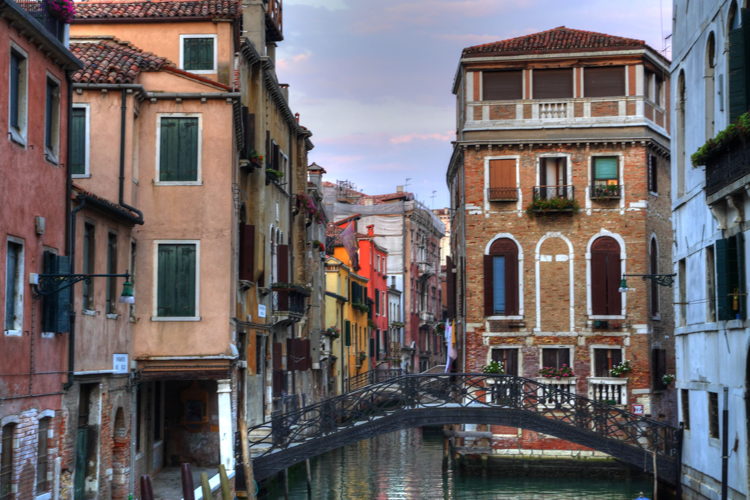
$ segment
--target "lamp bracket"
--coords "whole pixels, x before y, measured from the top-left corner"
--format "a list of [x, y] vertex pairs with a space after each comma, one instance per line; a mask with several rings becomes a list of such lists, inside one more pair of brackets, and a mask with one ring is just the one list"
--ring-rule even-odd
[[644, 280], [650, 280], [654, 281], [657, 285], [662, 286], [672, 287], [676, 273], [671, 274], [623, 274], [622, 277], [640, 277]]
[[40, 274], [36, 275], [36, 281], [34, 289], [37, 294], [42, 296], [54, 294], [72, 286], [76, 283], [81, 281], [85, 281], [89, 282], [93, 277], [105, 277], [112, 278], [121, 277], [127, 280], [131, 277], [128, 272], [120, 274]]

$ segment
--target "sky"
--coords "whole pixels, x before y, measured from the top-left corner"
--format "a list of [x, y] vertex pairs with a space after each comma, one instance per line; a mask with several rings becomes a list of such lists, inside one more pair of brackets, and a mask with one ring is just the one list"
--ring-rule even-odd
[[452, 150], [451, 142], [455, 137], [455, 97], [451, 91], [462, 48], [524, 35], [561, 26], [641, 39], [658, 51], [668, 48], [669, 40], [664, 40], [671, 32], [671, 0], [283, 0], [284, 41], [279, 43], [276, 68], [279, 81], [290, 84], [290, 105], [294, 113], [300, 113], [300, 123], [312, 130], [314, 147], [308, 159], [327, 169], [326, 181], [347, 180], [368, 194], [395, 192], [398, 185], [403, 185], [430, 208], [446, 207], [449, 203], [445, 174]]

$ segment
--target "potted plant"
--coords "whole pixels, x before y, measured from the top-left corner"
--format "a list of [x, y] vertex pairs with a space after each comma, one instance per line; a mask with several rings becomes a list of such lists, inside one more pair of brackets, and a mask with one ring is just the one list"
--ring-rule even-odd
[[674, 374], [667, 374], [669, 373], [662, 375], [662, 382], [665, 386], [669, 386], [670, 385], [674, 382], [676, 378]]
[[560, 212], [576, 212], [579, 210], [579, 206], [576, 200], [560, 197], [554, 197], [556, 198], [543, 199], [539, 198], [534, 200], [526, 209], [527, 214], [531, 216], [538, 214]]
[[554, 367], [544, 367], [539, 370], [539, 375], [544, 378], [554, 378], [558, 380], [563, 378], [567, 378], [574, 377], [575, 375], [571, 367], [564, 363], [560, 368]]
[[266, 178], [267, 182], [277, 182], [283, 177], [284, 173], [281, 171], [274, 169], [270, 168], [266, 168]]
[[322, 333], [332, 339], [336, 339], [340, 337], [340, 331], [337, 327], [333, 326], [326, 328]]
[[629, 360], [624, 360], [613, 367], [610, 371], [610, 375], [613, 377], [617, 377], [628, 374], [632, 369], [631, 365]]

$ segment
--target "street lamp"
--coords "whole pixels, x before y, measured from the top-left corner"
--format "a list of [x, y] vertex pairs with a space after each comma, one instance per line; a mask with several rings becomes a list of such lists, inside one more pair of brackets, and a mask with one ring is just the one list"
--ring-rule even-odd
[[620, 281], [620, 285], [618, 290], [621, 294], [629, 291], [633, 291], [634, 289], [628, 287], [626, 277], [640, 277], [644, 280], [650, 280], [656, 283], [657, 285], [662, 286], [672, 287], [676, 274], [623, 274]]
[[30, 277], [29, 281], [37, 295], [44, 296], [52, 295], [72, 286], [76, 283], [82, 281], [88, 282], [95, 277], [101, 277], [116, 278], [120, 277], [125, 278], [125, 280], [119, 302], [133, 304], [135, 300], [133, 292], [133, 284], [130, 280], [131, 275], [128, 272], [120, 274], [72, 274], [68, 273], [56, 274], [44, 274], [30, 273]]

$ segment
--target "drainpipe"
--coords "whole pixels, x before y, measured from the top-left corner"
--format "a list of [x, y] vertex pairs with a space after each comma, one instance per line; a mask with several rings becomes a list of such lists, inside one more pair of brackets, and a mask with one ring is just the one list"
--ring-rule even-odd
[[[70, 257], [71, 267], [71, 273], [74, 273], [75, 229], [75, 217], [77, 212], [86, 204], [84, 200], [80, 206], [75, 209], [71, 210], [72, 182], [72, 174], [70, 162], [71, 154], [72, 138], [70, 132], [72, 128], [72, 109], [73, 87], [72, 77], [73, 71], [66, 71], [67, 91], [67, 142], [65, 163], [66, 177], [65, 204], [64, 208], [65, 212], [65, 254]], [[68, 355], [68, 373], [66, 382], [62, 385], [65, 392], [72, 386], [73, 380], [75, 353], [75, 316], [72, 306], [74, 298], [72, 293], [68, 304], [69, 318]]]
[[133, 212], [137, 215], [137, 219], [136, 223], [142, 225], [143, 223], [143, 213], [135, 207], [129, 205], [124, 202], [125, 163], [126, 116], [127, 106], [126, 100], [127, 98], [127, 89], [121, 89], [121, 106], [120, 129], [119, 173], [119, 186], [118, 201], [119, 205]]
[[728, 500], [728, 441], [729, 437], [728, 426], [729, 422], [728, 413], [728, 387], [723, 387], [723, 400], [722, 423], [722, 471], [721, 494], [721, 500]]

